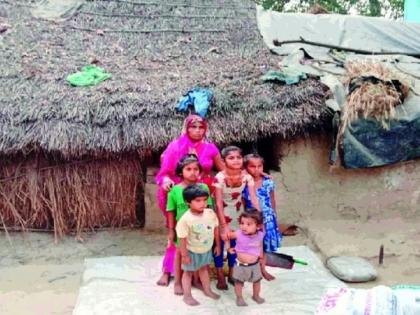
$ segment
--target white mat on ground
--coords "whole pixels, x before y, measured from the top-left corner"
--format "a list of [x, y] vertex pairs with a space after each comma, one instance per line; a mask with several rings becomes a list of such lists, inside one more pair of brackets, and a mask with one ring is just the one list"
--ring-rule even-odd
[[193, 289], [193, 295], [202, 305], [195, 307], [188, 307], [183, 303], [182, 298], [173, 294], [173, 287], [158, 287], [155, 283], [160, 275], [162, 257], [151, 256], [135, 257], [113, 257], [93, 259], [86, 259], [82, 285], [73, 315], [88, 315], [175, 314], [235, 314], [239, 312], [243, 315], [248, 314], [314, 314], [322, 296], [328, 288], [347, 286], [332, 276], [315, 254], [307, 246], [283, 247], [281, 252], [288, 254], [308, 262], [308, 266], [295, 265], [294, 269], [288, 270], [277, 268], [269, 268], [270, 272], [276, 276], [276, 280], [270, 282], [262, 281], [262, 296], [267, 302], [259, 306], [251, 300], [252, 284], [245, 284], [244, 297], [250, 306], [240, 308], [235, 305], [234, 291], [232, 286], [226, 291], [219, 291], [212, 285], [215, 291], [221, 294], [221, 299], [217, 301], [205, 297], [201, 291]]

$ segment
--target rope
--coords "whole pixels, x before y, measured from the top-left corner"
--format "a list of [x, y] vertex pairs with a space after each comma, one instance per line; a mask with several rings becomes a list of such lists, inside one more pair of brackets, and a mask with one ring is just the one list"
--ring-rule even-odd
[[2, 3], [10, 5], [15, 5], [19, 6], [26, 7], [34, 8], [36, 6], [28, 4], [19, 2], [14, 2], [12, 3], [6, 0], [0, 0], [0, 3]]
[[[145, 16], [128, 14], [117, 14], [99, 13], [87, 11], [79, 11], [78, 14], [89, 15], [97, 16], [114, 17], [136, 18], [146, 19], [165, 18], [173, 18], [202, 19], [210, 18], [219, 19], [232, 19], [236, 18], [237, 15], [233, 16], [222, 16], [200, 15], [177, 15], [173, 14], [159, 15], [149, 15]], [[248, 15], [247, 14], [241, 14], [239, 15], [246, 16]]]
[[273, 41], [274, 46], [278, 47], [284, 45], [282, 44], [301, 43], [316, 46], [324, 47], [332, 49], [340, 50], [345, 51], [355, 52], [355, 53], [371, 55], [405, 55], [420, 58], [420, 53], [413, 53], [395, 52], [385, 51], [381, 52], [377, 52], [365, 50], [357, 49], [350, 48], [327, 44], [305, 40], [304, 38], [300, 37], [300, 39], [296, 40], [288, 40], [284, 41], [274, 40]]
[[111, 30], [103, 29], [105, 30], [100, 29], [82, 28], [74, 26], [60, 26], [61, 28], [66, 29], [70, 28], [71, 29], [82, 31], [94, 32], [113, 33], [195, 33], [193, 32], [202, 33], [218, 33], [225, 32], [225, 30], [221, 29], [199, 29], [195, 30], [179, 29], [158, 29], [154, 30], [150, 29], [138, 30]]
[[172, 3], [150, 2], [138, 2], [122, 0], [95, 0], [97, 1], [122, 3], [136, 5], [143, 5], [160, 6], [181, 7], [199, 8], [216, 9], [231, 9], [242, 10], [252, 10], [256, 9], [254, 7], [234, 6], [223, 6], [201, 5], [193, 5], [185, 3]]

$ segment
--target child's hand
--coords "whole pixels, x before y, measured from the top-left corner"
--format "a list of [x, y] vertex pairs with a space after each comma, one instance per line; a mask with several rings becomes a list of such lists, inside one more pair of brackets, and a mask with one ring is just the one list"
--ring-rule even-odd
[[223, 228], [222, 231], [221, 236], [222, 240], [226, 242], [227, 241], [229, 241], [229, 233], [231, 232], [229, 227], [227, 226]]
[[191, 259], [189, 255], [187, 254], [188, 255], [183, 255], [182, 258], [182, 264], [186, 265], [190, 265], [191, 263]]
[[215, 246], [214, 251], [215, 256], [220, 256], [221, 254], [221, 248], [219, 246]]
[[271, 181], [273, 178], [273, 176], [267, 173], [263, 172], [262, 175], [265, 176], [267, 176]]
[[232, 248], [228, 248], [227, 251], [229, 254], [235, 254], [236, 252], [234, 247], [230, 247]]

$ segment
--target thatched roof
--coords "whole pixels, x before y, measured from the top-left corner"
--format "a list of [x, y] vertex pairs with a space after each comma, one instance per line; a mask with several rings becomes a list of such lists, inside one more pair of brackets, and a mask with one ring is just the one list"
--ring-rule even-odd
[[[30, 6], [36, 1], [12, 0], [0, 0], [0, 18], [11, 27], [0, 36], [0, 153], [6, 155], [40, 149], [70, 157], [86, 154], [118, 153], [147, 148], [158, 151], [179, 134], [184, 114], [176, 114], [174, 108], [180, 96], [196, 85], [212, 88], [216, 99], [209, 116], [211, 136], [218, 144], [233, 141], [252, 141], [264, 136], [276, 134], [292, 136], [310, 128], [319, 128], [326, 114], [324, 104], [325, 86], [312, 79], [294, 86], [278, 86], [260, 82], [259, 77], [268, 70], [275, 68], [278, 60], [264, 45], [256, 27], [255, 8], [251, 0], [173, 0], [171, 4], [166, 0], [115, 0], [87, 1], [76, 15], [67, 21], [59, 23], [36, 19], [31, 15]], [[96, 63], [112, 74], [112, 79], [93, 87], [71, 87], [65, 80], [66, 76], [90, 63]]]

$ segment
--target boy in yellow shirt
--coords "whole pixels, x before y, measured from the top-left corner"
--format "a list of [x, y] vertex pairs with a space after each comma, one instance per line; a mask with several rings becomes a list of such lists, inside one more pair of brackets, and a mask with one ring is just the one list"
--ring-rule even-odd
[[216, 300], [221, 297], [210, 289], [210, 280], [208, 270], [208, 266], [213, 260], [212, 251], [213, 243], [215, 242], [214, 250], [216, 255], [220, 255], [220, 240], [217, 216], [212, 209], [207, 209], [207, 200], [209, 196], [208, 192], [198, 185], [190, 185], [184, 189], [183, 194], [184, 199], [189, 206], [189, 210], [181, 217], [176, 226], [176, 231], [180, 244], [183, 274], [182, 279], [182, 285], [184, 292], [183, 301], [190, 306], [199, 305], [199, 302], [192, 297], [191, 290], [191, 284], [194, 271], [198, 271], [205, 295]]

